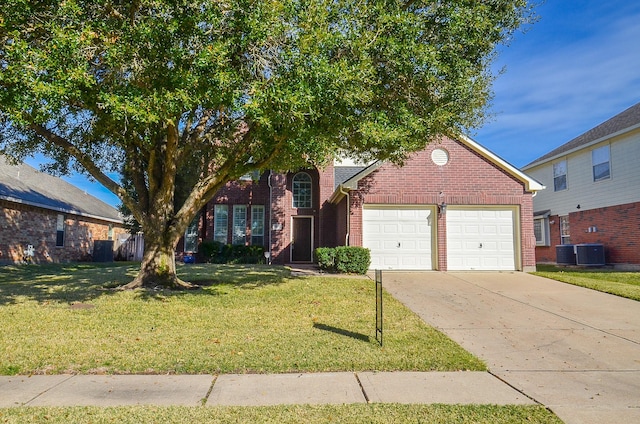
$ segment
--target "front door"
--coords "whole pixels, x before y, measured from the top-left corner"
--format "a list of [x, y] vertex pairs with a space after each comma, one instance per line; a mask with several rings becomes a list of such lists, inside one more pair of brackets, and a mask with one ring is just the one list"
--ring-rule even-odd
[[291, 249], [291, 262], [312, 262], [312, 256], [313, 236], [312, 232], [313, 226], [313, 217], [293, 217]]

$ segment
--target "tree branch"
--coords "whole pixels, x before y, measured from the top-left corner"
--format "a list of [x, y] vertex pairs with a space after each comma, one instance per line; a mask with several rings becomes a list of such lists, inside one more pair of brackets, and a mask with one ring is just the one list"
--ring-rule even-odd
[[87, 171], [91, 175], [99, 182], [117, 196], [128, 207], [134, 204], [133, 200], [123, 188], [104, 173], [100, 169], [91, 158], [66, 139], [56, 134], [39, 124], [32, 123], [28, 127], [38, 135], [55, 145], [61, 148], [76, 159]]

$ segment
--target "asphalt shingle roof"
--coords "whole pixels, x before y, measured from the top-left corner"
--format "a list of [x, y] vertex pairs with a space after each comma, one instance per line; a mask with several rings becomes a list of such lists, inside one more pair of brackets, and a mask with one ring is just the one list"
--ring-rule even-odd
[[335, 189], [341, 184], [345, 182], [366, 168], [365, 166], [336, 166], [334, 169], [334, 173]]
[[25, 164], [13, 165], [8, 163], [4, 157], [0, 155], [0, 199], [26, 204], [65, 213], [80, 215], [117, 222], [123, 221], [116, 209], [93, 196], [59, 178], [40, 172]]
[[611, 118], [599, 125], [566, 143], [528, 164], [524, 168], [546, 161], [546, 160], [576, 149], [597, 140], [616, 133], [636, 125], [640, 124], [640, 103], [638, 103]]

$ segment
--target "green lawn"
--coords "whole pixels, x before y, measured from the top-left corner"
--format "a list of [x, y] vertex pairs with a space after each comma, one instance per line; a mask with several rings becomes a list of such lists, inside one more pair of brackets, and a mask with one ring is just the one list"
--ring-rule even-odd
[[128, 282], [135, 274], [138, 265], [69, 264], [63, 265], [0, 267], [0, 321], [4, 325], [0, 337], [0, 374], [117, 373], [257, 373], [386, 370], [485, 370], [484, 364], [439, 332], [423, 323], [418, 317], [388, 295], [384, 299], [384, 346], [380, 347], [375, 339], [375, 284], [368, 279], [325, 277], [292, 278], [286, 268], [262, 266], [187, 265], [179, 267], [181, 278], [204, 285], [202, 290], [177, 292], [163, 291], [122, 291], [105, 288]]
[[351, 405], [321, 405], [315, 406], [305, 405], [258, 407], [132, 407], [110, 408], [81, 407], [71, 408], [37, 408], [31, 407], [0, 409], [0, 422], [20, 424], [28, 422], [56, 424], [83, 423], [215, 423], [272, 423], [276, 424], [321, 423], [334, 423], [351, 424], [372, 423], [470, 424], [562, 424], [558, 418], [543, 407], [529, 406], [459, 405], [409, 405], [387, 404], [355, 404]]
[[624, 272], [607, 269], [591, 268], [560, 267], [549, 265], [537, 265], [537, 271], [533, 274], [575, 285], [592, 289], [640, 301], [640, 272]]
[[[137, 272], [137, 264], [71, 264], [65, 265], [0, 267], [0, 321], [4, 325], [0, 337], [0, 374], [111, 373], [192, 373], [396, 370], [484, 370], [486, 365], [425, 323], [385, 293], [384, 302], [384, 346], [380, 347], [375, 339], [375, 284], [368, 279], [325, 277], [291, 277], [288, 270], [281, 267], [205, 265], [182, 266], [179, 271], [182, 278], [203, 285], [203, 290], [178, 292], [160, 291], [118, 291], [111, 288], [129, 281]], [[523, 423], [556, 424], [562, 422], [545, 408], [536, 406], [356, 404], [346, 405], [285, 405], [269, 407], [168, 407], [145, 406], [109, 408], [87, 407], [30, 407], [0, 408], [0, 423], [107, 423], [228, 423], [249, 422], [272, 423], [488, 423]]]

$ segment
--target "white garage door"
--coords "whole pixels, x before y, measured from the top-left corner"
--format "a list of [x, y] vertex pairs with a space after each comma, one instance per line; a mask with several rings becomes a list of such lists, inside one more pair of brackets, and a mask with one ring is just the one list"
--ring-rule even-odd
[[446, 213], [447, 243], [447, 270], [515, 270], [514, 231], [514, 211], [509, 209], [505, 210], [493, 209], [480, 210], [476, 209], [453, 209], [449, 208]]
[[408, 208], [388, 206], [384, 207], [364, 207], [363, 212], [363, 246], [371, 250], [371, 269], [412, 270], [432, 270], [432, 251], [431, 247], [432, 233], [432, 210], [426, 207], [418, 208]]

